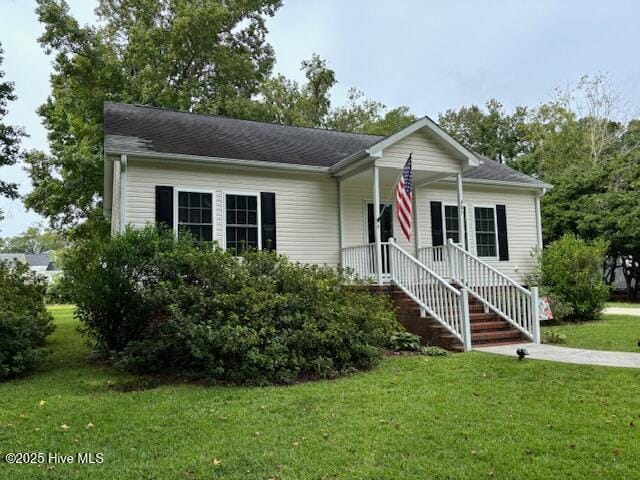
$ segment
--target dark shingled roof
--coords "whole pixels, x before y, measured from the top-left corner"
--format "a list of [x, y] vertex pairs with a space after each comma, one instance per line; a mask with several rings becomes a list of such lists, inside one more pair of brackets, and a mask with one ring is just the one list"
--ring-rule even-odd
[[484, 156], [478, 155], [483, 163], [477, 167], [472, 167], [463, 173], [464, 178], [479, 180], [485, 180], [500, 181], [512, 183], [529, 184], [546, 188], [548, 184], [518, 171], [506, 165], [497, 162]]
[[209, 115], [200, 115], [151, 107], [121, 104], [105, 103], [104, 117], [105, 151], [126, 151], [134, 153], [154, 152], [249, 160], [328, 167], [347, 157], [381, 140], [380, 136], [346, 133], [320, 129], [280, 125]]
[[[195, 114], [147, 106], [110, 103], [104, 103], [104, 116], [105, 152], [126, 152], [132, 154], [159, 153], [188, 155], [259, 161], [325, 167], [330, 167], [342, 160], [382, 140], [382, 136], [348, 133], [316, 128], [299, 127], [236, 119], [220, 116]], [[463, 176], [468, 179], [509, 182], [544, 187], [545, 183], [484, 157], [482, 164], [466, 171]]]

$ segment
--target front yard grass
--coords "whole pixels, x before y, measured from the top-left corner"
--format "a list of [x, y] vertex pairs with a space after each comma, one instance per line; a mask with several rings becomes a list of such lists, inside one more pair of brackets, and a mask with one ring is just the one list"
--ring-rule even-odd
[[[549, 327], [552, 330], [564, 333], [568, 339], [564, 346], [589, 349], [634, 352], [640, 353], [638, 342], [640, 338], [640, 316], [622, 315], [603, 315], [601, 320], [584, 322], [575, 324], [567, 324]], [[543, 326], [542, 333], [548, 329]]]
[[631, 308], [640, 308], [640, 302], [634, 302], [616, 301], [612, 301], [610, 302], [606, 302], [606, 307]]
[[0, 448], [3, 457], [8, 452], [103, 452], [103, 465], [0, 465], [0, 478], [193, 479], [405, 479], [409, 478], [462, 479], [635, 478], [640, 470], [640, 384], [636, 370], [583, 366], [526, 360], [522, 363], [512, 358], [479, 353], [458, 354], [448, 357], [405, 357], [385, 359], [377, 369], [346, 378], [285, 387], [245, 388], [181, 384], [163, 385], [140, 391], [120, 391], [112, 387], [134, 379], [104, 365], [90, 363], [70, 307], [53, 307], [58, 327], [48, 343], [54, 353], [40, 370], [29, 377], [0, 384]]

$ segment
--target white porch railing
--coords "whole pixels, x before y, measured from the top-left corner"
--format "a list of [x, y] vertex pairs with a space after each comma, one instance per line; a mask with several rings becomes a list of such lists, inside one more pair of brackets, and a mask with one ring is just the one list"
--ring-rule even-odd
[[[362, 279], [370, 279], [376, 277], [375, 258], [375, 243], [368, 244], [343, 248], [341, 252], [342, 256], [342, 263], [343, 267], [350, 269], [354, 275]], [[389, 244], [386, 242], [382, 242], [382, 261], [383, 279], [388, 280], [390, 271], [389, 258]]]
[[390, 265], [391, 269], [390, 276], [394, 284], [398, 287], [434, 319], [444, 326], [456, 337], [462, 342], [465, 350], [469, 350], [471, 346], [471, 340], [469, 316], [468, 295], [466, 288], [459, 290], [451, 286], [449, 282], [430, 269], [390, 239], [388, 245]]
[[418, 251], [418, 260], [435, 273], [444, 278], [450, 278], [450, 271], [448, 249], [445, 245], [440, 246], [433, 246], [420, 248]]
[[447, 247], [448, 264], [450, 265], [450, 277], [469, 289], [470, 294], [477, 298], [489, 309], [495, 312], [536, 343], [540, 343], [540, 331], [538, 315], [538, 292], [536, 286], [529, 291], [507, 276], [449, 240]]

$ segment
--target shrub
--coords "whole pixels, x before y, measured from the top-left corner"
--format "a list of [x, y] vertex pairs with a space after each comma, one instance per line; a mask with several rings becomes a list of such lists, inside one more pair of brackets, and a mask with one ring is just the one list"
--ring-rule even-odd
[[437, 346], [426, 346], [421, 349], [422, 354], [428, 356], [449, 356], [450, 352], [441, 347]]
[[528, 279], [529, 285], [539, 285], [542, 295], [548, 295], [555, 318], [559, 320], [586, 320], [598, 318], [608, 297], [609, 290], [602, 278], [601, 268], [603, 263], [607, 245], [604, 241], [597, 241], [589, 243], [571, 234], [567, 234], [546, 247], [537, 257], [537, 270]]
[[71, 303], [69, 292], [65, 289], [64, 283], [61, 276], [56, 276], [50, 280], [46, 288], [46, 304], [60, 304]]
[[302, 377], [327, 378], [374, 365], [380, 357], [380, 348], [387, 345], [390, 333], [398, 328], [388, 300], [374, 296], [362, 289], [350, 288], [346, 278], [332, 268], [296, 264], [282, 256], [267, 252], [247, 252], [241, 262], [219, 248], [199, 247], [188, 239], [175, 240], [171, 234], [148, 227], [142, 230], [128, 230], [123, 234], [103, 242], [93, 241], [72, 250], [64, 261], [65, 277], [86, 332], [102, 350], [111, 351], [112, 357], [121, 368], [136, 372], [189, 374], [238, 383], [288, 383]]
[[565, 334], [561, 332], [550, 329], [544, 330], [543, 339], [543, 343], [556, 344], [566, 344], [567, 338]]
[[409, 332], [403, 331], [395, 332], [391, 335], [390, 340], [390, 344], [391, 348], [397, 351], [419, 351], [421, 347], [421, 341], [420, 337], [416, 335]]
[[31, 272], [25, 264], [0, 262], [0, 380], [18, 376], [30, 371], [46, 352], [42, 347], [45, 339], [54, 329], [53, 320], [45, 306], [45, 281]]

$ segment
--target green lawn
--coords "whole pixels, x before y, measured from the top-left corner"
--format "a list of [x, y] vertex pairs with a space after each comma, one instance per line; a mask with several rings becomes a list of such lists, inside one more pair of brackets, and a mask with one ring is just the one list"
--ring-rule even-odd
[[0, 449], [3, 453], [18, 451], [58, 452], [64, 454], [103, 452], [103, 465], [0, 465], [0, 479], [64, 478], [119, 479], [268, 479], [416, 479], [636, 478], [640, 469], [640, 386], [638, 371], [530, 361], [478, 353], [460, 354], [444, 358], [426, 357], [389, 358], [373, 371], [338, 380], [283, 387], [255, 388], [213, 387], [183, 384], [167, 385], [143, 391], [119, 392], [109, 386], [127, 379], [109, 367], [86, 363], [86, 350], [76, 331], [70, 308], [54, 308], [58, 327], [49, 344], [54, 353], [40, 371], [27, 378], [0, 384]]
[[[640, 316], [614, 315], [604, 315], [601, 320], [574, 324], [569, 324], [549, 327], [553, 330], [562, 332], [568, 337], [565, 346], [601, 350], [606, 350], [636, 352], [640, 353], [640, 349], [637, 344], [640, 339]], [[543, 333], [548, 328], [542, 327]]]
[[606, 307], [610, 307], [629, 308], [640, 308], [640, 303], [638, 302], [631, 302], [616, 301], [612, 302], [608, 302], [606, 303]]

